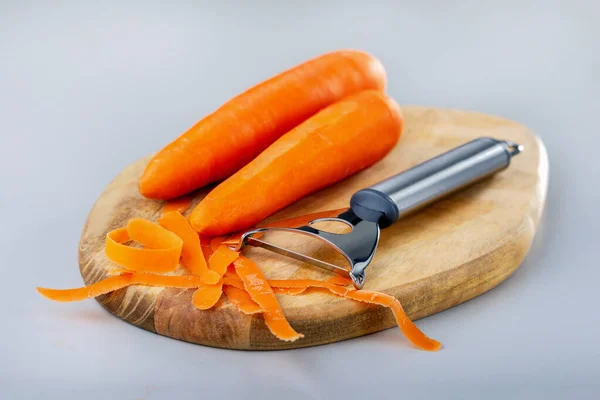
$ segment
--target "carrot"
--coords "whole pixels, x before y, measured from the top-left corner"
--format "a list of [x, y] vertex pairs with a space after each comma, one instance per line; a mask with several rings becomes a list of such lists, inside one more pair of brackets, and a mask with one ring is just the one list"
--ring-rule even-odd
[[262, 309], [254, 302], [250, 296], [246, 291], [235, 286], [225, 285], [223, 287], [223, 291], [230, 302], [236, 306], [242, 313], [250, 315], [262, 312]]
[[191, 205], [194, 196], [189, 195], [187, 196], [183, 196], [174, 200], [166, 202], [165, 203], [162, 210], [163, 214], [168, 212], [175, 211], [179, 212], [183, 214]]
[[249, 293], [251, 297], [263, 310], [263, 315], [266, 325], [275, 336], [280, 339], [286, 341], [294, 341], [304, 336], [293, 329], [285, 317], [282, 310], [272, 289], [268, 282], [256, 264], [249, 259], [241, 255], [234, 262], [237, 273], [243, 282], [245, 290]]
[[200, 233], [213, 236], [226, 234], [253, 226], [271, 214], [305, 196], [345, 178], [379, 161], [394, 147], [400, 137], [402, 122], [401, 110], [392, 99], [377, 91], [372, 90], [358, 93], [326, 108], [304, 122], [280, 138], [251, 162], [215, 188], [198, 204], [189, 217], [192, 227]]
[[209, 184], [226, 178], [246, 164], [283, 134], [321, 109], [356, 92], [369, 89], [384, 90], [386, 81], [384, 68], [378, 60], [366, 53], [355, 51], [338, 51], [315, 58], [282, 73], [252, 88], [230, 100], [214, 112], [201, 120], [154, 156], [147, 166], [139, 182], [140, 192], [147, 197], [157, 199], [172, 199]]
[[[105, 253], [108, 259], [130, 271], [163, 272], [170, 272], [177, 267], [184, 242], [175, 234], [156, 224], [144, 219], [137, 218], [129, 221], [127, 227], [114, 230], [107, 234], [105, 248]], [[123, 244], [131, 239], [142, 244], [146, 248], [136, 248]]]
[[314, 287], [327, 289], [332, 293], [338, 296], [362, 302], [381, 305], [391, 309], [397, 322], [399, 327], [409, 341], [418, 348], [429, 351], [438, 351], [441, 347], [441, 343], [426, 336], [408, 317], [405, 313], [399, 301], [392, 296], [382, 293], [363, 290], [348, 289], [331, 283], [314, 280], [272, 280], [268, 282], [275, 287], [298, 288]]
[[209, 259], [209, 263], [211, 270], [216, 272], [222, 276], [226, 272], [227, 268], [234, 260], [238, 258], [239, 253], [231, 250], [226, 246], [220, 246], [213, 254]]
[[220, 274], [214, 271], [209, 270], [201, 248], [199, 235], [191, 228], [188, 221], [183, 215], [176, 211], [164, 213], [158, 222], [161, 226], [179, 236], [183, 241], [183, 245], [181, 255], [183, 265], [193, 274], [198, 276], [203, 283], [210, 285], [216, 284], [220, 278]]

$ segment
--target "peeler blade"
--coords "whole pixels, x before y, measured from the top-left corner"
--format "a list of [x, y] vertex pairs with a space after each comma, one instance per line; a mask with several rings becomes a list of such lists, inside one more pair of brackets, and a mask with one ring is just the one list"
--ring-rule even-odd
[[[359, 289], [363, 287], [365, 280], [365, 270], [372, 260], [379, 241], [380, 229], [378, 224], [358, 218], [352, 210], [347, 210], [333, 218], [319, 218], [311, 221], [306, 225], [297, 228], [275, 227], [258, 228], [244, 233], [241, 237], [239, 243], [232, 248], [238, 251], [249, 245], [262, 248], [287, 257], [338, 273], [345, 275], [351, 278], [355, 287]], [[274, 243], [263, 239], [263, 234], [276, 231], [301, 234], [321, 240], [341, 254], [348, 264], [349, 268], [331, 263]], [[320, 222], [340, 222], [350, 227], [351, 231], [347, 233], [334, 233], [315, 228], [313, 225]]]

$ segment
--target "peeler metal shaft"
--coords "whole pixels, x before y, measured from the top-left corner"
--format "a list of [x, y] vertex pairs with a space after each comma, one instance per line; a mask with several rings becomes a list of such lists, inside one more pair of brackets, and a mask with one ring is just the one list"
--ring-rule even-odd
[[512, 142], [483, 137], [476, 139], [363, 190], [356, 192], [351, 199], [351, 206], [354, 213], [360, 218], [378, 223], [381, 228], [388, 227], [400, 218], [417, 210], [443, 197], [478, 181], [508, 167], [512, 157], [522, 151], [524, 147]]

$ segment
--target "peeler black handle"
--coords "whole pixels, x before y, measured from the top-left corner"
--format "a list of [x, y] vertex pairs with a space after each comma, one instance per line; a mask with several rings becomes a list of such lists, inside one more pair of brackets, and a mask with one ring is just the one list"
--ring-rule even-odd
[[350, 204], [353, 211], [357, 216], [365, 220], [378, 223], [381, 228], [388, 227], [400, 218], [460, 189], [465, 187], [508, 167], [512, 156], [518, 154], [523, 150], [522, 146], [512, 142], [483, 137], [476, 139], [429, 160], [365, 189], [358, 191], [352, 196]]

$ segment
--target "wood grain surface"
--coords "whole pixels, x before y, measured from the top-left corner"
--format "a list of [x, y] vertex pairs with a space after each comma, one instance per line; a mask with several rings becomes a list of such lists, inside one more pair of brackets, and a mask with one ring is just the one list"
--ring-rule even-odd
[[[435, 204], [383, 231], [374, 261], [368, 268], [365, 289], [382, 291], [399, 298], [411, 318], [418, 319], [444, 310], [484, 293], [504, 281], [521, 263], [531, 245], [544, 204], [548, 178], [548, 162], [546, 152], [540, 140], [523, 125], [501, 118], [464, 111], [414, 107], [403, 107], [406, 123], [404, 133], [398, 145], [386, 158], [370, 168], [338, 184], [305, 198], [270, 218], [276, 220], [314, 212], [347, 207], [352, 193], [477, 137], [486, 136], [519, 142], [525, 146], [525, 152], [512, 160], [510, 168], [480, 183]], [[133, 286], [98, 298], [99, 302], [111, 313], [130, 323], [165, 336], [215, 347], [258, 350], [294, 348], [323, 344], [356, 337], [396, 326], [392, 313], [385, 308], [363, 304], [317, 292], [295, 296], [277, 295], [280, 303], [292, 326], [306, 337], [293, 343], [280, 341], [271, 335], [260, 315], [249, 316], [241, 313], [223, 296], [215, 308], [205, 311], [196, 310], [191, 303], [192, 290], [169, 289]], [[164, 203], [143, 198], [137, 190], [138, 180], [149, 158], [144, 158], [126, 168], [104, 191], [90, 213], [82, 234], [79, 251], [79, 265], [84, 280], [88, 285], [103, 278], [113, 265], [104, 257], [104, 241], [107, 231], [124, 226], [132, 216], [157, 220]], [[280, 279], [306, 277], [321, 279], [332, 275], [328, 272], [257, 249], [252, 249], [246, 254], [257, 261], [267, 277]], [[194, 202], [198, 202], [207, 192], [208, 188], [197, 193]], [[404, 340], [398, 331], [398, 341]], [[174, 274], [183, 273], [180, 267]]]

